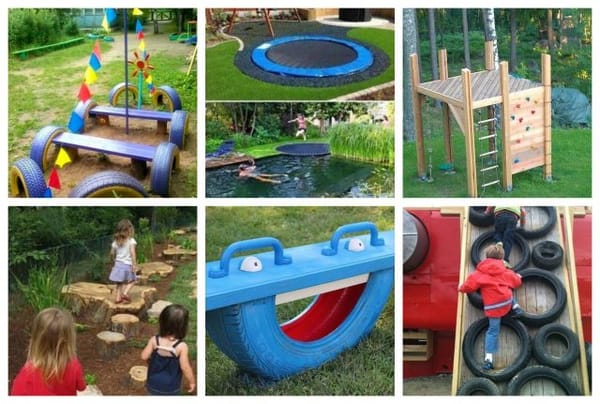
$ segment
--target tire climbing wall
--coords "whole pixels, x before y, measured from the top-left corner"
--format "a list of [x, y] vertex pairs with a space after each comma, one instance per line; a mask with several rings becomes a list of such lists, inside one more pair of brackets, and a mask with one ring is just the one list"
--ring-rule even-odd
[[[483, 372], [484, 340], [488, 322], [483, 312], [480, 294], [460, 295], [458, 305], [452, 394], [467, 395], [484, 392], [489, 395], [499, 394], [518, 395], [574, 395], [589, 394], [585, 353], [580, 318], [576, 315], [579, 302], [574, 298], [573, 285], [576, 273], [564, 258], [568, 252], [562, 237], [563, 231], [560, 216], [554, 207], [526, 207], [527, 224], [518, 230], [510, 258], [513, 268], [522, 275], [523, 285], [515, 291], [516, 299], [526, 313], [518, 320], [504, 316], [499, 339], [499, 350], [494, 356], [494, 370]], [[484, 258], [483, 250], [493, 242], [493, 217], [484, 215], [471, 206], [470, 221], [464, 218], [460, 283], [473, 271], [477, 262]]]
[[544, 87], [537, 87], [532, 89], [511, 94], [509, 108], [510, 119], [509, 123], [510, 135], [510, 147], [512, 158], [512, 174], [523, 172], [536, 167], [543, 166], [545, 161], [544, 114]]

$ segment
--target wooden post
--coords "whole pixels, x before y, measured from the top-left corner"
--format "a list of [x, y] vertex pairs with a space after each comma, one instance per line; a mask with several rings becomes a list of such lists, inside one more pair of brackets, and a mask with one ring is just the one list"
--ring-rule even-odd
[[[449, 106], [446, 102], [442, 102], [442, 118], [444, 141], [445, 143], [446, 163], [450, 164], [453, 167], [452, 143], [451, 140], [451, 126]], [[447, 54], [447, 49], [440, 49], [438, 53], [439, 69], [439, 74], [440, 80], [448, 80]]]
[[544, 140], [544, 160], [543, 175], [545, 180], [552, 180], [552, 147], [551, 114], [551, 58], [549, 54], [544, 54], [541, 56], [542, 66], [541, 74], [542, 78], [542, 82], [544, 90], [543, 122]]
[[423, 132], [422, 109], [422, 96], [418, 93], [417, 88], [420, 84], [420, 76], [419, 72], [418, 59], [416, 54], [412, 54], [410, 57], [410, 63], [412, 82], [413, 106], [413, 111], [415, 127], [416, 152], [417, 156], [417, 169], [418, 177], [422, 178], [427, 175], [425, 163], [424, 140]]
[[473, 116], [471, 76], [470, 70], [465, 68], [461, 71], [463, 90], [463, 110], [465, 142], [466, 163], [468, 192], [470, 197], [477, 197], [478, 193], [477, 188], [476, 157], [475, 143], [474, 139], [475, 135]]
[[502, 143], [503, 147], [502, 166], [502, 179], [504, 188], [507, 192], [512, 190], [512, 153], [511, 144], [510, 121], [510, 99], [509, 86], [508, 65], [506, 61], [500, 62], [500, 92], [502, 100]]

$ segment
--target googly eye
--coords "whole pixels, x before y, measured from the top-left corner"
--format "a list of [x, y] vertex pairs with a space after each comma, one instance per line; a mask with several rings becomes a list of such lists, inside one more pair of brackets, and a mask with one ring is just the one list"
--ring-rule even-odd
[[350, 239], [347, 248], [350, 251], [355, 252], [359, 252], [364, 250], [365, 248], [363, 241], [357, 238]]
[[256, 257], [252, 256], [249, 256], [244, 259], [241, 264], [240, 269], [241, 271], [250, 272], [257, 272], [262, 270], [263, 266], [261, 260]]

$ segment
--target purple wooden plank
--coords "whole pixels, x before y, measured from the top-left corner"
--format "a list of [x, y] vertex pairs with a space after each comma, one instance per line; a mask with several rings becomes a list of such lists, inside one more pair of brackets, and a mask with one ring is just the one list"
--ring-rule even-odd
[[[128, 109], [128, 114], [130, 118], [144, 119], [151, 120], [164, 121], [166, 122], [171, 121], [173, 114], [170, 112], [162, 111], [158, 111], [138, 109], [133, 109]], [[114, 116], [125, 117], [125, 108], [106, 106], [96, 106], [89, 111], [89, 115], [94, 117], [98, 115], [109, 115]]]
[[52, 142], [60, 146], [89, 150], [108, 154], [148, 161], [152, 161], [156, 150], [155, 146], [127, 142], [102, 138], [86, 135], [63, 132], [54, 138]]

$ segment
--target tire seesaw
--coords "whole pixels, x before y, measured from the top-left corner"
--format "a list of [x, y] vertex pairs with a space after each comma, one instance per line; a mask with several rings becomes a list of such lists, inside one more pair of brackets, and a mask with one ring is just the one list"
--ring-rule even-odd
[[[91, 117], [97, 122], [101, 121], [105, 124], [109, 124], [109, 116], [123, 117], [127, 116], [132, 119], [153, 120], [157, 121], [157, 132], [168, 134], [169, 142], [177, 145], [181, 151], [184, 149], [185, 141], [189, 120], [188, 112], [180, 109], [175, 110], [170, 112], [141, 109], [137, 109], [133, 107], [126, 109], [124, 107], [112, 106], [101, 106], [89, 98], [86, 102], [80, 101], [73, 111], [85, 122]], [[167, 123], [171, 124], [167, 133]]]
[[[56, 156], [53, 149], [65, 148], [72, 161], [76, 159], [79, 149], [130, 158], [137, 172], [145, 172], [146, 162], [152, 162], [150, 173], [150, 187], [152, 192], [161, 196], [168, 196], [170, 192], [171, 176], [173, 170], [177, 170], [179, 166], [179, 149], [175, 144], [164, 142], [154, 146], [101, 138], [82, 134], [67, 133], [64, 128], [53, 126], [46, 126], [39, 131], [33, 139], [29, 158], [17, 160], [11, 168], [9, 175], [12, 196], [42, 197], [46, 189], [43, 172], [47, 171], [54, 163]], [[88, 196], [88, 192], [105, 196], [118, 190], [125, 192], [126, 196], [145, 196], [137, 182], [132, 183], [133, 178], [110, 171], [109, 174], [98, 174], [88, 178], [85, 185], [78, 188], [81, 194], [76, 196]], [[39, 193], [43, 186], [43, 193]]]
[[[394, 283], [394, 231], [379, 232], [373, 223], [363, 222], [342, 226], [335, 231], [330, 241], [285, 249], [276, 238], [267, 237], [235, 242], [225, 249], [219, 261], [208, 262], [206, 266], [206, 331], [217, 347], [244, 370], [268, 379], [278, 380], [321, 365], [333, 359], [342, 352], [355, 346], [370, 333], [386, 303]], [[315, 295], [309, 306], [300, 314], [291, 320], [282, 324], [277, 321], [276, 305]], [[238, 252], [269, 247], [274, 251], [244, 257], [232, 257]], [[342, 240], [344, 234], [369, 230], [370, 234]]]

